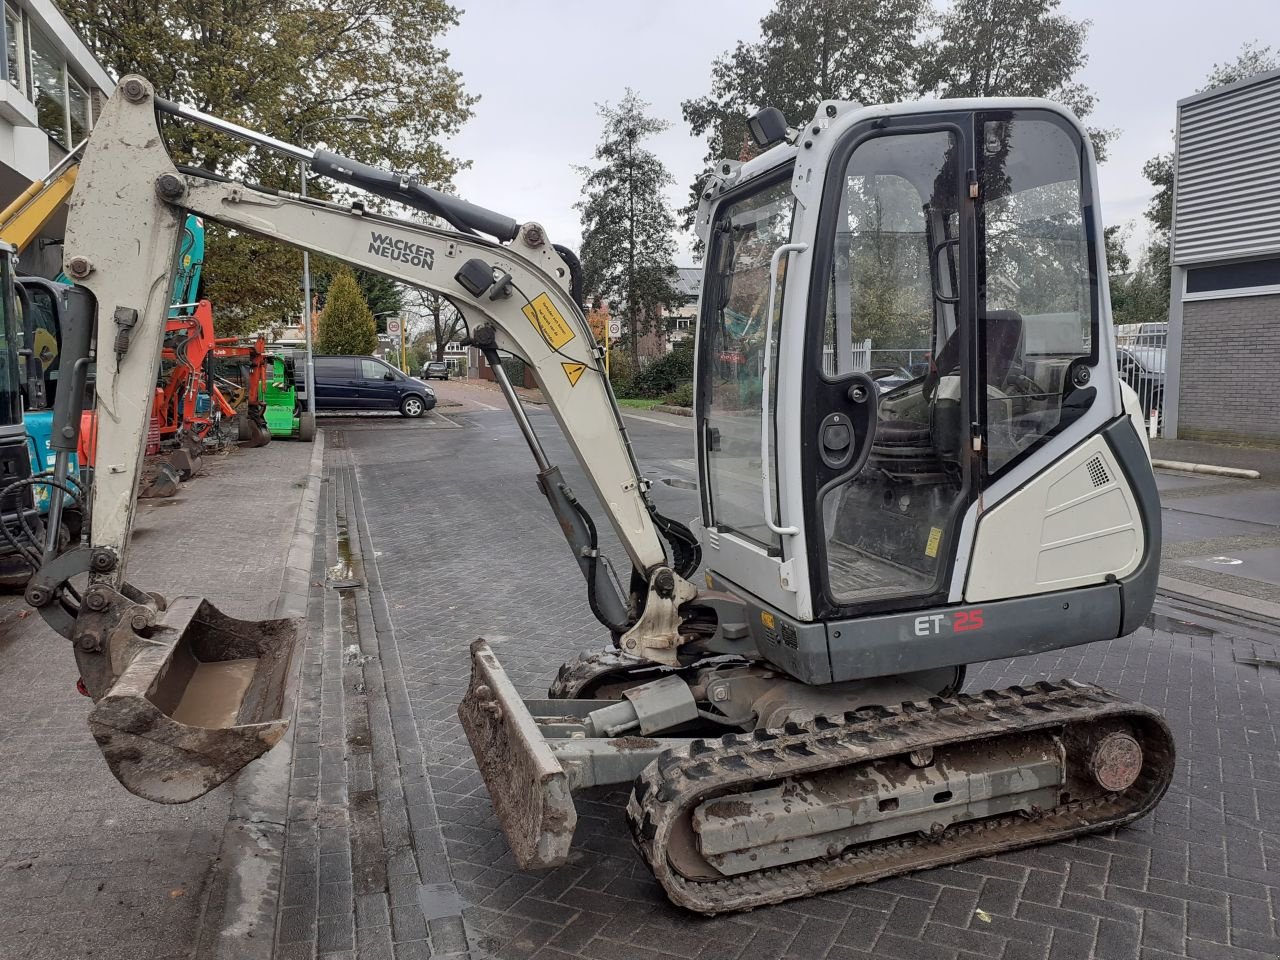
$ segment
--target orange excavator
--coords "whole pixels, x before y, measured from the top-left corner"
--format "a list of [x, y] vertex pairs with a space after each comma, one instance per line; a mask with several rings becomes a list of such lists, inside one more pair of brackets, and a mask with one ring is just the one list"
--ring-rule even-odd
[[[264, 339], [245, 346], [234, 338], [215, 338], [211, 302], [201, 299], [191, 313], [172, 316], [166, 321], [165, 344], [161, 358], [161, 381], [156, 390], [154, 410], [159, 420], [160, 444], [183, 480], [199, 472], [201, 455], [207, 447], [230, 439], [225, 424], [239, 420], [238, 439], [249, 446], [262, 446], [270, 440], [263, 413], [263, 396], [266, 377]], [[249, 368], [241, 383], [215, 374], [215, 359], [242, 361], [238, 366]]]

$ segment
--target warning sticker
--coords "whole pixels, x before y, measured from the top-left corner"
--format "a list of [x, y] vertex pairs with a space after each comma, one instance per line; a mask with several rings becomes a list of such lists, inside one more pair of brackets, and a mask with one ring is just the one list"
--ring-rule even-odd
[[941, 537], [943, 532], [941, 528], [931, 527], [925, 551], [926, 555], [931, 558], [936, 558], [940, 544]]
[[538, 330], [553, 349], [560, 349], [574, 339], [574, 334], [563, 316], [556, 308], [547, 294], [543, 293], [538, 296], [529, 304], [522, 308], [525, 315]]
[[575, 386], [586, 368], [586, 364], [579, 362], [562, 362], [561, 366], [570, 382], [571, 386]]

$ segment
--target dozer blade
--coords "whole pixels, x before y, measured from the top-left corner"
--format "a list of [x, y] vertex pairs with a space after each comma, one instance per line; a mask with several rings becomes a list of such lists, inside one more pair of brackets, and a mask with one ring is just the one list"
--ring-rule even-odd
[[114, 776], [132, 793], [157, 803], [184, 803], [202, 796], [271, 748], [286, 732], [292, 705], [285, 700], [293, 651], [301, 636], [301, 620], [288, 619], [249, 621], [229, 617], [201, 598], [183, 597], [173, 600], [144, 638], [132, 638], [123, 654], [130, 658], [116, 681], [96, 703], [89, 717], [90, 728]]
[[577, 819], [568, 777], [515, 688], [485, 640], [475, 640], [471, 646], [471, 677], [469, 687], [457, 711], [498, 817], [519, 868], [524, 869], [559, 866], [567, 860]]

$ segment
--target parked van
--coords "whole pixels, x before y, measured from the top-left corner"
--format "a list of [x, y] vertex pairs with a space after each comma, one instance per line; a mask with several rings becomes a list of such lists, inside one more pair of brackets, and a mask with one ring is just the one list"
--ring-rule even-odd
[[[397, 410], [405, 417], [418, 417], [436, 405], [436, 396], [431, 387], [421, 380], [408, 376], [380, 359], [363, 356], [314, 355], [315, 404], [316, 410]], [[295, 380], [300, 391], [304, 389], [305, 359], [299, 354], [295, 359]]]

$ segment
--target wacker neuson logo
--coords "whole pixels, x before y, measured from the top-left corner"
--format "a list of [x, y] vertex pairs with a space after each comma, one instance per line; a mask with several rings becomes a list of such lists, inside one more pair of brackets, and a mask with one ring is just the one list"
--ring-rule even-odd
[[424, 245], [410, 242], [371, 231], [371, 241], [368, 249], [369, 253], [385, 258], [393, 262], [402, 262], [418, 267], [424, 267], [429, 270], [434, 266], [434, 250]]

